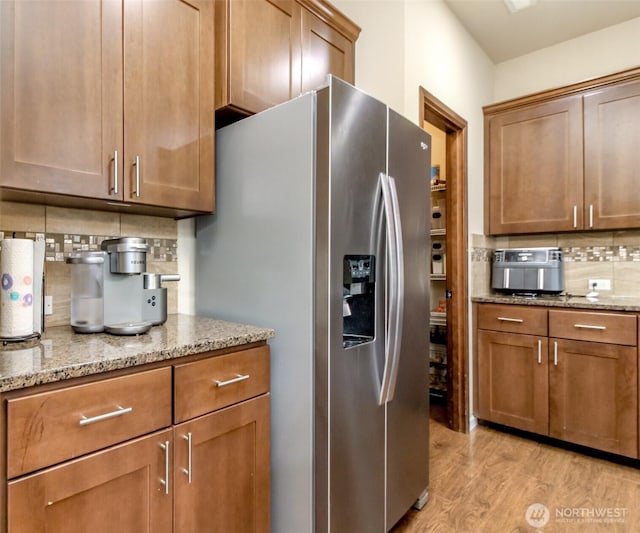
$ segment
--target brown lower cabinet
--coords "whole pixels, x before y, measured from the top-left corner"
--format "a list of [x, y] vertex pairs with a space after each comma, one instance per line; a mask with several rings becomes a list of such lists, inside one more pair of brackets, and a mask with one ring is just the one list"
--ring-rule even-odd
[[[7, 412], [0, 447], [9, 456], [0, 494], [7, 497], [0, 505], [0, 533], [113, 533], [187, 533], [202, 532], [267, 533], [270, 527], [269, 350], [267, 344], [229, 352], [203, 354], [181, 363], [89, 381], [81, 378], [78, 384], [9, 393], [4, 398]], [[149, 411], [153, 399], [162, 416], [152, 416]], [[86, 452], [87, 443], [93, 443], [94, 449]], [[119, 442], [113, 445], [115, 433]], [[44, 437], [48, 446], [41, 446]]]
[[166, 478], [164, 443], [171, 442], [171, 430], [166, 430], [46, 470], [11, 482], [8, 488], [8, 531], [12, 533], [60, 532], [73, 533], [95, 532], [168, 533], [172, 532], [172, 509], [171, 494], [166, 495], [162, 483]]
[[[628, 457], [640, 457], [638, 437], [638, 338], [637, 315], [630, 313], [551, 309], [499, 304], [474, 304], [477, 329], [477, 402], [476, 411], [478, 418]], [[541, 328], [541, 316], [549, 321]]]
[[269, 483], [269, 398], [267, 394], [179, 425], [174, 429], [175, 463], [174, 473], [175, 487], [175, 533], [210, 532], [228, 532], [265, 533], [269, 531], [270, 514]]
[[489, 331], [478, 331], [478, 365], [479, 397], [478, 414], [480, 418], [524, 430], [543, 434], [547, 432], [549, 416], [548, 387], [547, 339], [528, 335]]
[[637, 347], [558, 339], [552, 339], [550, 345], [557, 364], [552, 362], [549, 368], [549, 435], [555, 438], [630, 457], [638, 457], [638, 426]]

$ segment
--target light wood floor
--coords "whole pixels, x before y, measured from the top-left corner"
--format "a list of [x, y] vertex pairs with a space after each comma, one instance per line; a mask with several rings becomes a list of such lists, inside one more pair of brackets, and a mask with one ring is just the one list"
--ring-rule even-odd
[[[427, 505], [420, 511], [410, 510], [391, 533], [446, 532], [495, 533], [537, 531], [527, 521], [526, 513], [531, 504], [544, 504], [549, 511], [548, 522], [537, 530], [543, 533], [556, 532], [581, 533], [585, 532], [628, 533], [640, 532], [640, 462], [624, 461], [620, 463], [584, 454], [482, 425], [469, 434], [453, 432], [432, 412], [430, 443], [430, 496]], [[604, 521], [603, 512], [618, 522]]]

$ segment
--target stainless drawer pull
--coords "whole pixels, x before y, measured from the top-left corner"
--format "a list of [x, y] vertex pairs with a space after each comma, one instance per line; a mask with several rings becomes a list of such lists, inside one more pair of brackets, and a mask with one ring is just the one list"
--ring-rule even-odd
[[118, 152], [116, 149], [114, 152], [114, 177], [113, 186], [112, 191], [113, 189], [113, 194], [118, 194]]
[[136, 167], [135, 180], [135, 190], [133, 193], [136, 197], [140, 197], [140, 157], [138, 154], [135, 159], [134, 166]]
[[192, 482], [192, 434], [193, 433], [189, 432], [181, 438], [187, 441], [188, 452], [187, 463], [187, 468], [181, 469], [186, 476], [187, 474], [188, 482], [190, 485]]
[[599, 330], [606, 330], [606, 326], [589, 325], [583, 324], [574, 324], [575, 329], [576, 328], [586, 329]]
[[557, 366], [558, 364], [558, 345], [556, 341], [554, 341], [554, 366]]
[[511, 318], [505, 317], [498, 317], [496, 318], [500, 321], [511, 322], [522, 323], [525, 321], [522, 319]]
[[163, 444], [160, 444], [160, 448], [164, 450], [165, 458], [165, 478], [160, 480], [160, 482], [164, 487], [164, 493], [168, 495], [169, 494], [170, 486], [170, 441], [166, 440]]
[[236, 374], [236, 377], [225, 381], [214, 380], [217, 388], [222, 387], [246, 380], [250, 378], [250, 375], [244, 375]]
[[117, 417], [124, 415], [133, 411], [132, 407], [125, 408], [118, 406], [118, 410], [92, 417], [87, 417], [83, 415], [79, 423], [80, 427], [101, 421]]
[[539, 339], [538, 342], [538, 364], [541, 364], [542, 362], [542, 340]]

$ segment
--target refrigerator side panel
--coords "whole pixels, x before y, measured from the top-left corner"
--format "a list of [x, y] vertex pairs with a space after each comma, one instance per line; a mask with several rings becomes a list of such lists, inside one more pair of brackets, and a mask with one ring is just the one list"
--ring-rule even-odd
[[316, 188], [315, 195], [316, 215], [315, 316], [315, 373], [314, 377], [315, 393], [315, 490], [316, 498], [315, 521], [315, 533], [325, 533], [329, 531], [329, 440], [328, 436], [329, 404], [329, 331], [329, 233], [330, 227], [328, 214], [330, 203], [329, 172], [330, 160], [329, 153], [330, 125], [329, 121], [330, 91], [326, 88], [317, 92], [316, 180]]
[[389, 114], [389, 175], [395, 179], [401, 215], [404, 255], [404, 317], [402, 329], [402, 344], [397, 382], [393, 399], [387, 406], [387, 531], [399, 520], [428, 487], [428, 369], [429, 347], [429, 253], [430, 137], [427, 133], [390, 109]]
[[281, 533], [313, 532], [313, 372], [314, 318], [313, 314], [314, 250], [314, 151], [315, 95], [311, 93], [222, 129], [216, 133], [217, 214], [197, 220], [196, 311], [201, 315], [275, 328], [276, 336], [271, 341], [271, 530]]
[[[345, 256], [374, 254], [370, 243], [379, 175], [385, 169], [386, 139], [386, 106], [339, 80], [333, 78], [331, 84], [330, 138], [329, 225], [330, 250], [328, 279], [329, 349], [328, 373], [329, 453], [329, 508], [330, 532], [335, 533], [368, 532], [384, 532], [384, 407], [379, 406], [378, 356], [384, 345], [384, 331], [377, 330], [375, 340], [346, 349], [343, 347]], [[385, 282], [377, 275], [376, 290], [382, 290]], [[375, 309], [376, 316], [384, 316], [383, 309]], [[376, 258], [377, 262], [383, 262], [384, 258]]]

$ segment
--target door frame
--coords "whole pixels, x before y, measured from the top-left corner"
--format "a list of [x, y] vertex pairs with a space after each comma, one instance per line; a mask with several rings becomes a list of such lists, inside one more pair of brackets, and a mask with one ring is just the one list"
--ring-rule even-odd
[[465, 433], [469, 431], [469, 324], [468, 301], [467, 212], [467, 122], [432, 94], [420, 86], [419, 91], [420, 126], [427, 122], [445, 132], [446, 136], [446, 163], [447, 167], [446, 216], [447, 254], [446, 269], [447, 289], [451, 294], [447, 302], [447, 418], [449, 426], [453, 430]]

